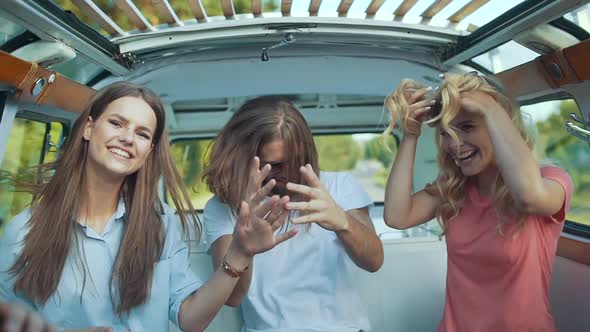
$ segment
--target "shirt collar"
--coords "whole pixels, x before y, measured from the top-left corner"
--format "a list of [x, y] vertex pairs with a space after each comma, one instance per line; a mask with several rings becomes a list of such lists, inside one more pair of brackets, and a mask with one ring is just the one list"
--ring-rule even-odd
[[113, 216], [113, 219], [116, 220], [123, 219], [124, 221], [126, 214], [126, 209], [124, 200], [122, 195], [121, 195], [118, 202], [117, 208]]

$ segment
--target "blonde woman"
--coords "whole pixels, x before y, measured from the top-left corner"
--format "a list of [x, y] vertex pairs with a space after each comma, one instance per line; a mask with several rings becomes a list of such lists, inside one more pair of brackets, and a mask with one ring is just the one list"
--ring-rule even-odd
[[[533, 155], [531, 141], [524, 128], [519, 109], [502, 91], [477, 74], [449, 74], [432, 99], [425, 98], [431, 90], [409, 80], [403, 81], [399, 88], [387, 98], [386, 103], [392, 114], [392, 127], [399, 121], [404, 133], [386, 188], [384, 219], [387, 225], [399, 229], [405, 229], [422, 224], [436, 217], [440, 222], [446, 238], [448, 256], [446, 298], [443, 316], [438, 331], [556, 331], [550, 311], [548, 297], [552, 266], [558, 239], [562, 230], [572, 191], [572, 182], [567, 173], [556, 167], [541, 167]], [[417, 143], [424, 121], [435, 127], [440, 175], [432, 184], [417, 192], [412, 193], [412, 180]]]

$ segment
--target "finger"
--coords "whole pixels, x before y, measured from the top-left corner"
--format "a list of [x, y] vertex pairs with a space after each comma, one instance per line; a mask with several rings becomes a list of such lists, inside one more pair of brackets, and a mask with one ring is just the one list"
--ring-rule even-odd
[[431, 106], [436, 103], [434, 99], [426, 99], [421, 101], [414, 103], [415, 104], [411, 105], [412, 109], [416, 110]]
[[292, 191], [310, 197], [314, 197], [315, 193], [313, 188], [303, 185], [293, 183], [289, 182], [286, 186], [289, 191]]
[[414, 92], [409, 99], [408, 102], [410, 105], [415, 103], [417, 101], [424, 99], [424, 96], [430, 92], [431, 90], [432, 92], [432, 87], [428, 87], [420, 89], [419, 89]]
[[276, 180], [272, 179], [268, 182], [268, 183], [263, 186], [260, 190], [259, 189], [251, 200], [250, 203], [253, 206], [258, 206], [270, 193], [276, 184]]
[[426, 107], [416, 110], [413, 115], [414, 115], [414, 119], [418, 121], [419, 122], [421, 122], [422, 118], [430, 112], [431, 112], [432, 108], [429, 106], [427, 107]]
[[276, 220], [285, 210], [285, 205], [289, 200], [289, 196], [284, 196], [286, 197], [281, 198], [278, 202], [271, 210], [267, 217], [265, 218], [267, 222], [268, 222], [272, 225]]
[[[6, 304], [0, 304], [0, 319], [4, 319], [8, 317], [9, 310], [9, 306]], [[5, 321], [0, 321], [0, 323], [3, 323]]]
[[238, 224], [243, 227], [248, 227], [249, 225], [249, 206], [246, 202], [242, 201], [239, 212], [238, 220], [237, 224]]
[[283, 210], [281, 214], [271, 223], [271, 227], [273, 231], [274, 232], [281, 227], [285, 223], [286, 219], [289, 215], [289, 212], [285, 210]]
[[45, 323], [43, 319], [38, 313], [32, 312], [28, 315], [27, 322], [27, 329], [25, 329], [29, 332], [42, 332], [44, 328]]
[[267, 163], [257, 172], [257, 179], [258, 183], [262, 183], [263, 180], [269, 175], [272, 168], [272, 166], [271, 165]]
[[301, 171], [309, 186], [310, 186], [314, 188], [321, 188], [321, 183], [318, 177], [310, 164], [306, 164], [305, 167], [301, 167]]
[[323, 205], [321, 201], [317, 200], [311, 200], [313, 201], [305, 202], [291, 202], [286, 204], [286, 208], [289, 210], [302, 211], [317, 211], [322, 209], [324, 205]]
[[260, 160], [258, 156], [255, 156], [252, 161], [250, 167], [250, 176], [253, 180], [258, 173], [260, 168]]
[[293, 224], [302, 224], [316, 222], [320, 221], [324, 218], [322, 213], [313, 213], [307, 215], [301, 216], [294, 219], [292, 221]]
[[294, 228], [293, 228], [288, 231], [289, 232], [282, 233], [276, 236], [275, 237], [275, 246], [285, 241], [294, 237], [298, 232], [298, 230]]
[[94, 327], [90, 329], [90, 331], [95, 332], [113, 332], [113, 329], [110, 327], [104, 327], [100, 326], [102, 327]]
[[6, 317], [3, 328], [7, 331], [22, 331], [25, 327], [26, 323], [27, 311], [19, 305], [7, 305]]
[[272, 209], [279, 201], [279, 197], [280, 196], [276, 195], [271, 197], [265, 202], [260, 206], [255, 209], [254, 213], [258, 218], [262, 218], [262, 219], [266, 217]]

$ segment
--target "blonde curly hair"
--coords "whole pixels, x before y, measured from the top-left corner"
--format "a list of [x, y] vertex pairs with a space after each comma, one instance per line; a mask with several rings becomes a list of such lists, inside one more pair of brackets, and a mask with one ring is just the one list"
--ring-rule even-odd
[[[443, 198], [443, 203], [437, 207], [435, 215], [445, 233], [449, 222], [458, 215], [464, 204], [466, 194], [465, 187], [468, 179], [456, 164], [453, 157], [444, 151], [442, 147], [441, 132], [447, 133], [456, 143], [460, 143], [460, 138], [450, 124], [461, 111], [461, 93], [477, 90], [490, 95], [510, 116], [514, 125], [529, 147], [533, 152], [534, 143], [525, 126], [517, 103], [503, 92], [501, 87], [480, 75], [471, 73], [465, 74], [445, 73], [443, 82], [440, 87], [434, 94], [435, 104], [432, 108], [431, 117], [424, 122], [436, 129], [437, 160], [440, 172], [435, 182], [426, 186], [425, 190], [429, 193]], [[496, 230], [502, 235], [504, 225], [511, 220], [516, 220], [517, 231], [522, 228], [526, 216], [516, 209], [515, 203], [508, 190], [499, 172], [491, 191], [495, 209], [500, 221]], [[424, 87], [414, 80], [403, 80], [397, 89], [387, 96], [385, 103], [391, 114], [391, 121], [386, 131], [387, 134], [399, 125], [403, 131], [405, 121], [408, 117], [409, 104], [403, 91], [410, 89], [420, 89]]]

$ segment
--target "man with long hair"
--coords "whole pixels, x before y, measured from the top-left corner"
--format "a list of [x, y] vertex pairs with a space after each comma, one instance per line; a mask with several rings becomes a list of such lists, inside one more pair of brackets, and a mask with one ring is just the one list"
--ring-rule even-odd
[[[203, 176], [215, 196], [206, 205], [204, 213], [207, 239], [215, 268], [221, 264], [232, 240], [235, 216], [239, 214], [242, 200], [260, 200], [260, 194], [279, 201], [284, 210], [258, 217], [274, 219], [278, 216], [286, 221], [277, 223], [277, 233], [298, 230], [298, 235], [280, 247], [258, 256], [250, 263], [226, 304], [233, 306], [241, 305], [244, 321], [244, 331], [351, 331], [368, 330], [368, 319], [352, 279], [353, 270], [358, 267], [371, 272], [377, 271], [383, 263], [383, 248], [367, 211], [373, 202], [352, 176], [342, 172], [319, 172], [318, 157], [311, 131], [303, 116], [289, 100], [278, 97], [259, 97], [247, 102], [238, 109], [223, 129], [213, 144], [210, 157]], [[257, 195], [253, 189], [263, 186]]]

